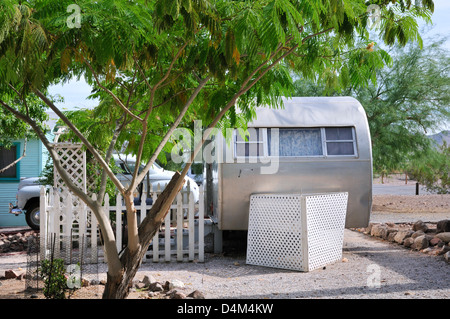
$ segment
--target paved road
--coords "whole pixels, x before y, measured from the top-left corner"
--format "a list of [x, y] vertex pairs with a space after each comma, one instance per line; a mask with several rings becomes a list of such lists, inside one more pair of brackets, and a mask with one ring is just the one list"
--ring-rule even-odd
[[[416, 188], [415, 184], [399, 185], [377, 184], [373, 184], [372, 191], [374, 196], [375, 195], [415, 195], [416, 193]], [[430, 194], [432, 194], [431, 193], [427, 191], [425, 187], [421, 186], [419, 186], [419, 195]]]

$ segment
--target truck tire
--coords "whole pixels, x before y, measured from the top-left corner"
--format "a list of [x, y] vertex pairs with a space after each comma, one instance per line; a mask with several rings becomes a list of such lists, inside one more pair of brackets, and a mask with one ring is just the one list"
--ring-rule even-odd
[[28, 225], [34, 230], [39, 230], [39, 226], [40, 222], [39, 218], [40, 214], [40, 204], [38, 199], [34, 199], [34, 200], [29, 201], [25, 207], [26, 212], [25, 214], [25, 218]]

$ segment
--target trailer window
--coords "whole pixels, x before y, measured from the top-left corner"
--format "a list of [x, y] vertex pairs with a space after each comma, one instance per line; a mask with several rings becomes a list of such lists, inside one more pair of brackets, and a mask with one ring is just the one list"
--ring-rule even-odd
[[332, 128], [325, 128], [325, 139], [327, 155], [355, 155], [355, 136], [354, 131], [352, 127], [336, 127]]
[[256, 157], [265, 156], [264, 151], [264, 129], [256, 128], [248, 128], [247, 133], [243, 137], [237, 130], [235, 137], [235, 157]]
[[[279, 152], [278, 156], [286, 157], [301, 156], [322, 156], [323, 152], [321, 134], [320, 128], [310, 128], [306, 129], [294, 128], [285, 129], [282, 128], [278, 129], [279, 141]], [[271, 129], [267, 129], [269, 156], [276, 156], [276, 154], [271, 154], [272, 139], [275, 138]]]

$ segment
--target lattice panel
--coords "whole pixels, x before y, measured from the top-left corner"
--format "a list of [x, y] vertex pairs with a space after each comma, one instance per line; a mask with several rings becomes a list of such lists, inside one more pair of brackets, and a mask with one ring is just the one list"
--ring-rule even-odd
[[342, 255], [343, 234], [345, 226], [348, 193], [334, 193], [332, 194], [303, 195], [297, 194], [265, 194], [251, 195], [250, 204], [247, 255], [248, 264], [303, 271], [310, 271], [340, 259]]
[[301, 221], [300, 202], [300, 195], [252, 195], [250, 198], [250, 208], [248, 234], [248, 241], [246, 263], [251, 264], [278, 268], [298, 270], [303, 268], [302, 261]]
[[[55, 149], [58, 153], [60, 160], [62, 166], [69, 176], [75, 185], [81, 189], [81, 190], [86, 191], [86, 162], [85, 153], [82, 149], [82, 144], [55, 143]], [[54, 186], [58, 189], [62, 189], [66, 187], [66, 186], [60, 175], [56, 169], [54, 169]]]
[[306, 216], [306, 222], [308, 238], [308, 267], [309, 271], [322, 267], [330, 263], [342, 259], [342, 250], [345, 225], [345, 220], [347, 208], [348, 193], [335, 193], [333, 194], [305, 196]]

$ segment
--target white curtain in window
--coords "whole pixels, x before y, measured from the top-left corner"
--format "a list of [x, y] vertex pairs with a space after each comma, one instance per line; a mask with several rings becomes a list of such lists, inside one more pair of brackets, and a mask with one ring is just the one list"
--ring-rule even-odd
[[[321, 134], [320, 129], [299, 129], [295, 128], [293, 129], [279, 129], [279, 156], [319, 156], [323, 155], [322, 147]], [[268, 129], [269, 149], [273, 142], [272, 139], [271, 129]]]

